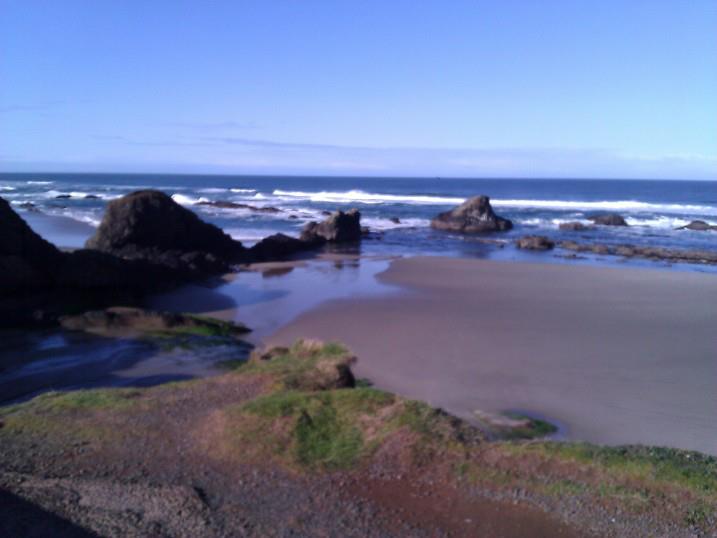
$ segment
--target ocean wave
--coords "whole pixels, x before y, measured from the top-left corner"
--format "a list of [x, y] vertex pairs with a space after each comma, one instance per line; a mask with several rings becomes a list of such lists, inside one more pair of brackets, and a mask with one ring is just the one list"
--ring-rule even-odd
[[708, 215], [717, 215], [717, 207], [702, 205], [678, 204], [664, 204], [644, 202], [634, 200], [612, 201], [579, 201], [557, 200], [491, 199], [491, 204], [496, 207], [536, 208], [540, 209], [569, 210], [641, 212], [659, 212]]
[[54, 183], [54, 181], [48, 181], [26, 181], [26, 184], [29, 185], [49, 185]]
[[377, 204], [388, 203], [425, 204], [431, 205], [444, 204], [458, 204], [464, 201], [464, 198], [434, 196], [422, 195], [399, 195], [375, 193], [370, 193], [359, 190], [353, 190], [341, 192], [323, 191], [314, 192], [294, 191], [288, 191], [277, 189], [273, 191], [273, 195], [290, 199], [301, 199], [313, 202]]
[[0, 191], [12, 191], [16, 190], [16, 188], [11, 186], [1, 185], [0, 186]]
[[[491, 199], [491, 204], [496, 207], [561, 210], [596, 211], [610, 211], [668, 213], [710, 215], [717, 215], [717, 207], [708, 205], [657, 203], [653, 203], [636, 200], [598, 201], [521, 199], [497, 199]], [[465, 198], [459, 197], [432, 195], [399, 195], [367, 192], [359, 190], [339, 191], [318, 191], [314, 192], [300, 191], [290, 191], [275, 189], [272, 194], [278, 198], [287, 200], [298, 199], [314, 202], [376, 204], [401, 203], [412, 205], [455, 205], [464, 202]]]
[[[652, 217], [626, 217], [626, 221], [630, 227], [645, 227], [672, 230], [689, 224], [692, 220], [683, 218], [667, 216], [656, 216]], [[589, 226], [593, 224], [592, 221], [582, 218], [520, 218], [515, 220], [516, 223], [527, 226], [533, 226], [547, 228], [553, 228], [563, 223], [577, 221]], [[712, 224], [712, 222], [707, 223]]]
[[256, 192], [256, 189], [240, 188], [231, 188], [230, 191], [236, 193], [252, 193]]
[[209, 188], [203, 188], [197, 189], [196, 193], [197, 192], [204, 193], [220, 193], [229, 192], [229, 189], [223, 188], [219, 188], [211, 187]]

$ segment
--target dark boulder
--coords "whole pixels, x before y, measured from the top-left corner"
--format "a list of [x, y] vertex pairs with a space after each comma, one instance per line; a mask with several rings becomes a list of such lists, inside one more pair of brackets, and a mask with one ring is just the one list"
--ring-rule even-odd
[[255, 261], [270, 261], [288, 257], [303, 251], [313, 248], [313, 244], [280, 233], [276, 233], [263, 239], [254, 245], [249, 251], [251, 259]]
[[574, 221], [572, 222], [567, 222], [559, 224], [559, 229], [563, 231], [584, 231], [589, 230], [592, 228], [578, 221]]
[[125, 257], [156, 259], [161, 262], [158, 252], [172, 253], [172, 257], [176, 259], [178, 253], [202, 253], [197, 256], [209, 255], [226, 262], [232, 262], [240, 260], [246, 249], [219, 228], [202, 220], [193, 212], [181, 206], [163, 192], [151, 190], [133, 192], [109, 203], [103, 219], [95, 235], [87, 241], [86, 247]]
[[596, 215], [588, 217], [588, 220], [590, 220], [596, 224], [600, 225], [611, 226], [629, 226], [625, 220], [621, 215], [617, 214], [604, 214], [602, 215]]
[[360, 212], [356, 209], [352, 209], [346, 212], [340, 211], [333, 212], [325, 221], [320, 223], [314, 222], [307, 223], [304, 227], [301, 234], [301, 240], [310, 243], [320, 243], [329, 242], [334, 243], [355, 242], [360, 241], [362, 235], [362, 231], [360, 223]]
[[545, 236], [530, 235], [519, 238], [516, 242], [516, 246], [520, 249], [537, 250], [549, 250], [554, 248], [555, 244], [554, 242]]
[[396, 224], [400, 224], [401, 223], [400, 218], [396, 217], [390, 217], [389, 219], [392, 223]]
[[696, 231], [707, 231], [712, 230], [717, 231], [717, 225], [711, 225], [705, 221], [699, 220], [695, 220], [686, 225], [677, 229], [684, 229]]
[[434, 229], [466, 233], [478, 233], [510, 230], [513, 226], [511, 221], [495, 214], [490, 204], [488, 196], [483, 195], [470, 198], [460, 205], [452, 210], [441, 213], [431, 221], [431, 225]]

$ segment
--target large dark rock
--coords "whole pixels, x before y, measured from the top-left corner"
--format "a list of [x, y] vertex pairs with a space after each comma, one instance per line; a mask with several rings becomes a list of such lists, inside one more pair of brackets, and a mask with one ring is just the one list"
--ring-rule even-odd
[[276, 233], [263, 239], [254, 245], [249, 251], [250, 256], [253, 261], [269, 261], [282, 259], [312, 248], [316, 245], [312, 243], [304, 241], [280, 233]]
[[516, 246], [520, 249], [537, 250], [549, 250], [554, 248], [555, 244], [554, 242], [545, 236], [530, 235], [519, 238], [516, 242]]
[[314, 222], [307, 223], [303, 229], [301, 235], [301, 240], [310, 243], [320, 243], [329, 242], [333, 243], [354, 242], [360, 241], [362, 234], [360, 222], [360, 212], [356, 209], [351, 209], [347, 212], [337, 211], [333, 213], [324, 221], [320, 223]]
[[53, 245], [35, 233], [25, 221], [14, 211], [6, 200], [0, 198], [0, 294], [28, 287], [38, 288], [51, 285], [53, 278], [52, 273], [61, 262], [64, 254]]
[[621, 215], [617, 214], [604, 214], [602, 215], [596, 215], [588, 217], [588, 219], [599, 225], [614, 226], [629, 226], [625, 220]]
[[686, 225], [677, 229], [686, 229], [696, 231], [707, 231], [712, 230], [717, 231], [717, 226], [710, 224], [704, 221], [699, 220], [695, 220]]
[[501, 231], [506, 231], [512, 229], [512, 222], [495, 214], [490, 204], [488, 196], [483, 195], [470, 198], [453, 210], [441, 213], [431, 221], [431, 226], [436, 229], [465, 233], [475, 233]]
[[151, 190], [133, 192], [109, 203], [103, 219], [95, 235], [87, 241], [86, 247], [125, 257], [137, 258], [158, 259], [158, 253], [172, 253], [172, 258], [176, 260], [183, 254], [196, 253], [194, 256], [210, 255], [226, 262], [239, 261], [246, 251], [240, 242], [234, 240], [219, 228], [203, 221], [193, 212], [178, 204], [163, 192]]

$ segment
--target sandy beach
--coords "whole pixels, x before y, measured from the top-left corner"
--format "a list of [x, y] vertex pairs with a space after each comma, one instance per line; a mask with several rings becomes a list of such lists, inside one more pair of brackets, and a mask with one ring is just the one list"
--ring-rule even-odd
[[381, 282], [405, 290], [387, 297], [334, 300], [304, 314], [271, 336], [270, 343], [288, 343], [301, 336], [343, 341], [359, 356], [356, 373], [375, 382], [376, 386], [437, 405], [459, 416], [471, 419], [475, 410], [496, 411], [519, 409], [542, 415], [563, 425], [565, 438], [611, 444], [641, 443], [686, 448], [717, 454], [717, 394], [714, 389], [717, 360], [716, 317], [717, 277], [691, 272], [501, 262], [433, 257], [399, 259], [377, 277]]

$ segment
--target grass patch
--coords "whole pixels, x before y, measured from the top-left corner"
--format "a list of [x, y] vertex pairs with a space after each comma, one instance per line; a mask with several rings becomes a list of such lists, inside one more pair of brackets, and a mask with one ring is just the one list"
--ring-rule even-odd
[[513, 449], [518, 455], [522, 452], [537, 452], [544, 457], [571, 461], [600, 467], [617, 479], [636, 479], [680, 485], [702, 495], [717, 496], [717, 457], [690, 451], [661, 447], [654, 447], [635, 445], [612, 447], [581, 443], [545, 442], [515, 445]]
[[137, 404], [141, 391], [132, 389], [93, 389], [64, 392], [49, 392], [36, 397], [30, 401], [0, 408], [0, 418], [2, 422], [1, 433], [33, 432], [43, 434], [52, 434], [69, 435], [80, 438], [95, 438], [112, 435], [112, 430], [99, 424], [92, 425], [82, 420], [88, 412], [111, 409], [127, 409]]
[[88, 389], [67, 392], [54, 391], [42, 394], [27, 402], [10, 406], [0, 409], [0, 416], [12, 414], [20, 412], [25, 413], [37, 413], [52, 414], [75, 410], [84, 410], [129, 407], [142, 392], [135, 389]]
[[337, 469], [348, 468], [356, 464], [366, 452], [365, 436], [361, 426], [361, 418], [374, 415], [383, 408], [395, 402], [395, 397], [387, 393], [368, 388], [351, 389], [317, 392], [281, 391], [259, 397], [241, 406], [240, 411], [265, 418], [267, 423], [260, 429], [265, 432], [272, 432], [272, 422], [288, 419], [291, 442], [287, 444], [278, 439], [274, 446], [285, 446], [287, 453], [282, 454], [301, 466], [312, 468]]

